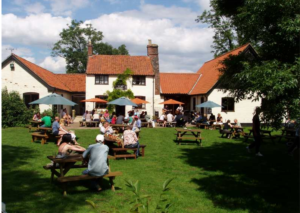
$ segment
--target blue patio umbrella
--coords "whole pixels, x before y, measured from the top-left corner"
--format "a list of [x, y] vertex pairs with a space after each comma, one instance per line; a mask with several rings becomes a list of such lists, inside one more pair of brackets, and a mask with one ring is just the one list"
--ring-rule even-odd
[[68, 105], [72, 106], [77, 105], [77, 104], [63, 97], [62, 96], [55, 93], [51, 93], [53, 94], [46, 96], [42, 98], [29, 103], [30, 104], [38, 104], [55, 105]]
[[203, 108], [209, 108], [222, 107], [222, 106], [215, 103], [211, 101], [207, 101], [207, 102], [202, 103], [198, 105], [196, 105], [196, 107]]
[[120, 98], [119, 98], [110, 102], [106, 103], [108, 104], [115, 105], [124, 106], [129, 105], [134, 106], [136, 107], [137, 105], [127, 98], [126, 97], [122, 97]]

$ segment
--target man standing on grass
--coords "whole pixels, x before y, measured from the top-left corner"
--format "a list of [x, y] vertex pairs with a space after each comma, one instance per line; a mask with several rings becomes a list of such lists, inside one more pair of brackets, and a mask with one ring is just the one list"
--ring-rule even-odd
[[[96, 143], [91, 145], [85, 150], [83, 154], [83, 158], [87, 161], [88, 157], [89, 158], [88, 163], [88, 169], [84, 170], [82, 174], [86, 175], [102, 177], [103, 176], [109, 172], [109, 168], [107, 164], [107, 158], [109, 149], [107, 145], [103, 144], [104, 140], [104, 136], [100, 134], [96, 136]], [[102, 190], [96, 180], [92, 180], [91, 183], [92, 188], [98, 191]]]
[[262, 157], [263, 156], [259, 151], [261, 143], [260, 127], [260, 123], [259, 116], [261, 112], [262, 112], [260, 107], [257, 107], [255, 110], [255, 114], [253, 118], [253, 122], [252, 127], [253, 132], [254, 140], [250, 145], [246, 147], [249, 153], [251, 152], [251, 149], [255, 147], [256, 152], [256, 156]]

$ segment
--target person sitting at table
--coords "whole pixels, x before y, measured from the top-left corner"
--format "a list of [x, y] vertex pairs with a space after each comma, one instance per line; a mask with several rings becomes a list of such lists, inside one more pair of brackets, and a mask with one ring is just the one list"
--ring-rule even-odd
[[170, 111], [167, 115], [167, 122], [171, 122], [170, 123], [174, 121], [174, 117]]
[[223, 124], [223, 119], [221, 115], [220, 116], [220, 112], [219, 114], [218, 112], [217, 121], [212, 124], [221, 124], [219, 125]]
[[162, 126], [165, 127], [166, 125], [166, 115], [164, 114], [162, 114], [159, 119], [159, 123], [162, 123]]
[[112, 128], [109, 124], [109, 122], [105, 121], [107, 122], [104, 122], [103, 126], [101, 122], [99, 125], [100, 133], [105, 134], [113, 134], [114, 132]]
[[41, 120], [44, 124], [40, 127], [44, 127], [51, 128], [52, 123], [51, 118], [51, 117], [46, 115], [46, 113], [43, 113], [43, 118]]
[[134, 115], [140, 117], [140, 114], [138, 109], [136, 109], [136, 112], [135, 110]]
[[198, 114], [196, 118], [196, 123], [202, 123], [203, 118], [201, 114]]
[[109, 115], [109, 111], [107, 110], [106, 109], [103, 115], [103, 117], [104, 117], [106, 121], [110, 122], [111, 120]]
[[86, 121], [86, 117], [88, 113], [88, 111], [86, 110], [82, 117], [82, 121]]
[[103, 123], [107, 121], [105, 117], [101, 114], [100, 115], [100, 121]]
[[211, 126], [215, 121], [215, 116], [212, 112], [209, 118], [209, 122]]
[[[82, 172], [83, 175], [87, 175], [101, 177], [109, 173], [109, 168], [107, 164], [107, 158], [109, 150], [108, 146], [104, 144], [103, 145], [104, 140], [104, 136], [100, 134], [96, 136], [96, 143], [89, 146], [84, 152], [82, 156], [83, 156], [85, 162], [89, 161], [88, 162], [88, 168]], [[92, 189], [99, 191], [103, 190], [102, 189], [98, 184], [98, 180], [91, 180], [91, 185]]]
[[117, 124], [123, 124], [124, 120], [124, 116], [120, 114], [117, 118], [116, 123]]
[[[100, 121], [100, 115], [99, 114], [95, 112], [93, 115], [93, 121]], [[102, 115], [101, 114], [101, 116], [102, 116]]]
[[178, 113], [175, 120], [176, 122], [176, 127], [184, 127], [186, 122], [184, 119], [184, 118], [183, 114], [179, 112], [179, 115]]
[[143, 110], [140, 116], [140, 118], [145, 118], [146, 112], [144, 111]]
[[242, 127], [240, 123], [239, 123], [237, 119], [234, 119], [234, 123], [233, 126], [236, 127], [240, 127], [241, 128]]
[[54, 136], [60, 136], [59, 140], [57, 142], [57, 146], [59, 145], [62, 139], [62, 137], [63, 135], [68, 133], [68, 131], [62, 127], [59, 123], [59, 117], [55, 117], [55, 120], [52, 125], [52, 132]]
[[231, 137], [232, 133], [231, 129], [233, 126], [230, 122], [230, 120], [227, 120], [227, 121], [224, 125], [222, 132], [222, 133], [226, 133], [226, 137], [229, 138]]
[[113, 115], [112, 119], [111, 120], [111, 124], [116, 124], [117, 117], [115, 116], [117, 115]]
[[133, 132], [133, 127], [134, 126], [131, 125], [127, 126], [127, 130], [125, 130], [123, 134], [124, 140], [124, 147], [127, 148], [137, 148], [136, 156], [138, 157], [139, 155], [139, 142], [136, 134], [134, 130]]
[[41, 119], [41, 116], [39, 112], [35, 113], [32, 119], [32, 120], [37, 121]]
[[[72, 143], [72, 141], [68, 140], [70, 139], [66, 140], [64, 139], [69, 137], [63, 137], [61, 143], [59, 145], [58, 150], [58, 154], [63, 156], [69, 153], [68, 151], [71, 150], [71, 151], [84, 152], [86, 149], [85, 148], [78, 145], [78, 143]], [[71, 140], [73, 140], [74, 141], [72, 137], [71, 135]], [[67, 135], [66, 133], [65, 135]]]
[[204, 114], [203, 118], [202, 116], [202, 122], [200, 123], [204, 124], [208, 124], [209, 126], [209, 123], [207, 119], [207, 114]]
[[133, 131], [138, 132], [140, 131], [141, 125], [141, 121], [138, 116], [134, 116], [134, 119], [131, 124], [133, 128], [132, 129]]

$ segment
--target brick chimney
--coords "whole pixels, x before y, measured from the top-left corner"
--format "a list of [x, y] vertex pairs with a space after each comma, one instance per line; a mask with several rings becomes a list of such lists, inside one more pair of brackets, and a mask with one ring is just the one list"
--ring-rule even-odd
[[155, 78], [155, 95], [159, 95], [160, 93], [160, 83], [159, 66], [158, 48], [158, 45], [156, 44], [152, 44], [152, 42], [149, 38], [147, 48], [147, 53], [148, 57], [150, 57], [152, 65], [154, 70]]
[[93, 48], [91, 42], [91, 40], [89, 40], [88, 47], [88, 56], [92, 56], [93, 54]]

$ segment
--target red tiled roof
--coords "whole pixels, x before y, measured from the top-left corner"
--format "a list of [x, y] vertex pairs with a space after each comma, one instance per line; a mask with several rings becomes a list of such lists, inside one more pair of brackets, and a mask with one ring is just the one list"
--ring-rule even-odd
[[86, 73], [89, 74], [120, 74], [124, 72], [127, 68], [131, 69], [133, 71], [134, 75], [154, 75], [154, 73], [150, 58], [146, 56], [137, 56], [117, 55], [94, 55], [89, 57], [88, 62]]
[[85, 76], [87, 75], [81, 74], [55, 74], [45, 69], [14, 54], [13, 54], [19, 61], [39, 77], [47, 84], [52, 87], [66, 91], [73, 92], [85, 92]]
[[70, 92], [85, 92], [86, 90], [86, 75], [84, 74], [56, 74], [56, 77], [68, 87]]
[[161, 93], [164, 94], [188, 94], [191, 90], [197, 81], [198, 77], [199, 79], [199, 74], [191, 73], [160, 73], [160, 77]]
[[238, 55], [239, 53], [244, 51], [249, 45], [250, 44], [245, 44], [245, 45], [226, 53], [216, 58], [206, 62], [205, 61], [204, 65], [196, 72], [201, 75], [200, 79], [199, 80], [194, 88], [190, 93], [190, 95], [200, 94], [204, 94], [211, 90], [212, 88], [217, 82], [219, 78], [220, 74], [219, 70], [223, 65], [219, 62], [221, 62], [227, 57], [230, 55]]

